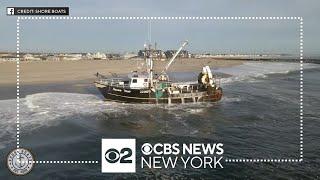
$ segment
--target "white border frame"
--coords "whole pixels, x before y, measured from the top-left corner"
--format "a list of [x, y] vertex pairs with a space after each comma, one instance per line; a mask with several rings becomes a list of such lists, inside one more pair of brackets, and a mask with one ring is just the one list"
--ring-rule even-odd
[[[303, 115], [304, 117], [303, 110], [303, 62], [304, 64], [303, 51], [304, 36], [303, 27], [303, 17], [278, 17], [272, 16], [268, 17], [264, 16], [253, 17], [235, 16], [225, 16], [221, 17], [215, 16], [182, 16], [164, 17], [156, 16], [158, 17], [150, 16], [107, 16], [103, 17], [77, 16], [55, 17], [57, 16], [39, 16], [41, 17], [33, 16], [18, 16], [16, 22], [17, 20], [16, 37], [16, 66], [17, 74], [16, 78], [17, 88], [17, 97], [16, 130], [16, 148], [20, 148], [20, 94], [20, 32], [20, 20], [293, 20], [299, 22], [299, 30], [300, 66], [300, 92], [299, 96], [300, 100], [300, 106], [299, 110], [300, 114], [300, 154], [299, 158], [293, 159], [280, 158], [276, 159], [254, 159], [248, 159], [242, 158], [232, 159], [226, 158], [225, 161], [227, 163], [250, 162], [276, 162], [280, 163], [285, 162], [303, 162]], [[45, 164], [43, 163], [64, 164], [82, 164], [86, 163], [91, 164], [97, 164], [100, 162], [95, 160], [93, 161], [76, 160], [70, 161], [58, 161], [52, 160], [48, 161], [44, 160], [36, 161], [32, 163]]]

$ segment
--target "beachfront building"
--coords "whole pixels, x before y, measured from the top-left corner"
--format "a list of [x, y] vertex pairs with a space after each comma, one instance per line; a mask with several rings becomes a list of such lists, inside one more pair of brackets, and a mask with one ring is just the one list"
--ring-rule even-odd
[[61, 60], [59, 56], [53, 55], [48, 55], [46, 58], [47, 61], [57, 61]]
[[91, 55], [91, 59], [98, 60], [106, 60], [107, 58], [106, 54], [98, 52], [95, 53]]
[[[153, 49], [152, 52], [152, 56], [154, 60], [165, 60], [166, 56], [164, 52], [163, 51], [158, 49], [159, 50]], [[144, 58], [145, 56], [146, 51], [145, 49], [143, 50], [139, 50], [138, 53], [138, 57], [140, 58]]]
[[280, 56], [282, 55], [266, 54], [249, 54], [231, 53], [227, 54], [223, 53], [219, 54], [204, 53], [202, 54], [195, 54], [195, 58], [200, 59], [212, 58], [219, 59], [234, 59], [239, 60], [243, 59], [248, 60], [257, 60], [270, 59], [274, 59], [282, 57]]
[[[184, 58], [191, 58], [192, 56], [193, 55], [186, 50], [182, 50], [178, 55], [177, 57]], [[173, 55], [178, 51], [176, 50], [167, 50], [166, 52], [165, 50], [165, 55], [167, 59], [169, 59], [173, 57]]]
[[123, 59], [120, 54], [116, 53], [111, 53], [106, 55], [109, 60], [119, 60]]
[[131, 59], [136, 58], [139, 56], [137, 54], [133, 53], [127, 53], [123, 55], [123, 58], [126, 59]]
[[86, 53], [84, 57], [84, 58], [88, 60], [92, 60], [93, 59], [93, 55], [90, 53]]
[[73, 54], [60, 54], [58, 55], [61, 60], [72, 61], [77, 60], [81, 60], [82, 58], [82, 54], [73, 53], [75, 54], [71, 53]]
[[38, 61], [42, 60], [40, 56], [35, 55], [31, 54], [25, 54], [24, 56], [23, 54], [22, 60], [27, 61]]
[[0, 53], [0, 61], [16, 61], [17, 59], [16, 55], [12, 53]]

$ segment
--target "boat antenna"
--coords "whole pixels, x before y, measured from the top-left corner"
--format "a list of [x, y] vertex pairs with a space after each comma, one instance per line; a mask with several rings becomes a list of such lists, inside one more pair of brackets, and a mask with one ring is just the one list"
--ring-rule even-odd
[[168, 64], [167, 64], [165, 68], [161, 73], [165, 73], [173, 62], [178, 55], [181, 51], [188, 43], [187, 39], [186, 41], [184, 41], [182, 45], [178, 50], [173, 56], [170, 60]]
[[152, 39], [151, 38], [151, 20], [149, 20], [148, 23], [148, 40], [149, 42], [147, 43], [151, 44]]

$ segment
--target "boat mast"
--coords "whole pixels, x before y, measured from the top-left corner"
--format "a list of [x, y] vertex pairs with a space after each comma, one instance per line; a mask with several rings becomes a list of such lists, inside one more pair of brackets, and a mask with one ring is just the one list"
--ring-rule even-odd
[[162, 72], [162, 73], [166, 72], [175, 59], [181, 51], [188, 43], [187, 39], [178, 50], [173, 56], [170, 60], [168, 64], [167, 64], [165, 68]]
[[151, 42], [151, 19], [148, 23], [148, 44], [145, 44], [145, 54], [146, 58], [147, 70], [149, 76], [151, 87], [153, 87], [153, 52]]

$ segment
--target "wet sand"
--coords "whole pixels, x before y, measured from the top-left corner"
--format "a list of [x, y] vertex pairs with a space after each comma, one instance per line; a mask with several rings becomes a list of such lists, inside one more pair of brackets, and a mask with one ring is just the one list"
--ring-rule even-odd
[[[20, 62], [20, 85], [29, 84], [41, 84], [65, 82], [70, 81], [93, 80], [96, 72], [107, 75], [112, 73], [125, 74], [135, 70], [142, 71], [145, 69], [144, 62], [143, 60], [84, 60], [80, 61], [44, 61], [38, 62], [34, 61], [30, 62]], [[172, 65], [169, 70], [170, 71], [180, 72], [201, 71], [203, 66], [208, 65], [212, 68], [219, 67], [228, 67], [242, 64], [244, 61], [236, 60], [230, 60], [198, 59], [177, 59]], [[12, 85], [16, 84], [16, 62], [0, 62], [0, 85]], [[168, 61], [154, 61], [155, 72], [159, 72], [164, 68]]]

